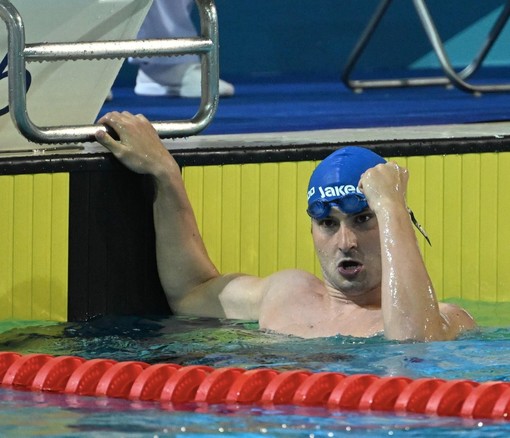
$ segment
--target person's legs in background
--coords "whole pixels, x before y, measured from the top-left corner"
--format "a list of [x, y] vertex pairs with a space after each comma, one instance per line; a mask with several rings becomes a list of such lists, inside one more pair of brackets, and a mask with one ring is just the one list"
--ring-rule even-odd
[[[145, 96], [173, 96], [194, 98], [201, 96], [201, 77], [200, 60], [198, 55], [185, 55], [183, 56], [143, 58], [131, 59], [132, 63], [138, 64], [139, 68], [136, 80], [135, 94]], [[196, 29], [191, 19], [191, 11], [194, 5], [194, 0], [154, 0], [138, 34], [138, 39], [145, 39], [191, 37], [198, 35]], [[220, 79], [219, 90], [220, 96], [230, 96], [234, 94], [234, 86]]]

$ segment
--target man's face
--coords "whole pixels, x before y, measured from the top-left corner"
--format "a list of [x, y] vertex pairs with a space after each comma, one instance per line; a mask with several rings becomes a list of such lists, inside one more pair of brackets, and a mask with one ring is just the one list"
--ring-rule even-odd
[[312, 234], [315, 247], [322, 268], [325, 284], [339, 291], [341, 295], [348, 297], [359, 297], [380, 287], [382, 270], [381, 265], [381, 254], [378, 223], [374, 213], [368, 208], [357, 214], [345, 214], [336, 208], [332, 208], [328, 217], [320, 220], [312, 220]]

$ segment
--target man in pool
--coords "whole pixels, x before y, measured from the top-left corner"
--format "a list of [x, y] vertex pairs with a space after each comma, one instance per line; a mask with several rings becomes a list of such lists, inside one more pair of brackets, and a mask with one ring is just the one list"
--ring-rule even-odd
[[308, 213], [311, 217], [311, 234], [321, 266], [324, 280], [301, 270], [284, 270], [263, 278], [242, 274], [220, 274], [210, 259], [199, 232], [193, 210], [187, 196], [178, 165], [162, 143], [156, 131], [144, 116], [114, 112], [105, 115], [99, 122], [112, 128], [119, 135], [119, 142], [103, 131], [98, 131], [96, 138], [133, 172], [152, 175], [155, 185], [154, 216], [158, 270], [169, 304], [175, 314], [225, 318], [258, 320], [261, 329], [307, 338], [341, 335], [368, 337], [384, 333], [386, 338], [394, 340], [431, 341], [455, 339], [462, 331], [477, 327], [470, 315], [458, 306], [438, 302], [419, 249], [405, 198], [408, 176], [407, 170], [364, 148], [350, 147], [339, 149], [324, 160], [312, 174], [308, 192]]

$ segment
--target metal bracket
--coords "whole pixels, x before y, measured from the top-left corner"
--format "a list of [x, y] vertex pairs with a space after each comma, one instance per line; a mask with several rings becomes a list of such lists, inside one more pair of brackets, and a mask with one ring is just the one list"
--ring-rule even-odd
[[497, 92], [510, 91], [510, 84], [490, 85], [473, 85], [467, 81], [480, 67], [508, 21], [510, 14], [510, 1], [506, 1], [505, 6], [488, 34], [486, 41], [470, 64], [457, 73], [453, 67], [442, 42], [431, 15], [424, 0], [412, 0], [423, 27], [439, 61], [445, 75], [440, 77], [431, 77], [365, 80], [350, 80], [351, 73], [389, 6], [392, 0], [382, 0], [378, 5], [363, 33], [349, 57], [342, 75], [342, 79], [346, 86], [352, 89], [357, 90], [368, 88], [400, 87], [415, 86], [444, 85], [453, 85], [464, 91], [479, 94], [485, 92]]
[[219, 97], [218, 90], [219, 76], [218, 53], [218, 24], [216, 11], [213, 0], [195, 0], [199, 11], [201, 27], [201, 36], [194, 38], [182, 38], [139, 40], [105, 41], [44, 44], [26, 44], [24, 26], [21, 16], [13, 5], [7, 0], [0, 0], [0, 16], [5, 23], [8, 31], [8, 60], [9, 70], [8, 87], [10, 111], [13, 122], [17, 128], [28, 140], [40, 143], [75, 143], [95, 141], [95, 132], [107, 129], [102, 125], [52, 126], [46, 127], [37, 126], [31, 121], [27, 112], [26, 93], [26, 63], [33, 61], [91, 60], [134, 57], [159, 56], [172, 56], [186, 54], [197, 54], [201, 56], [202, 94], [199, 109], [191, 119], [172, 121], [152, 122], [160, 137], [165, 138], [189, 136], [198, 133], [210, 124], [217, 109]]

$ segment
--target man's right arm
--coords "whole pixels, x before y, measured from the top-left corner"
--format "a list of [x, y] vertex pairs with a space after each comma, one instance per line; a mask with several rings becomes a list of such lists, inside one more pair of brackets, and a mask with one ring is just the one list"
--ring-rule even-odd
[[[119, 136], [118, 142], [105, 132], [99, 131], [96, 135], [97, 140], [108, 149], [127, 167], [134, 172], [152, 175], [155, 185], [154, 220], [156, 235], [156, 248], [159, 277], [171, 308], [175, 313], [217, 317], [258, 318], [259, 288], [255, 287], [250, 294], [243, 295], [238, 287], [228, 288], [229, 283], [238, 275], [221, 276], [208, 255], [199, 231], [191, 205], [187, 196], [178, 164], [162, 144], [157, 133], [147, 119], [140, 115], [113, 112], [104, 116], [98, 121], [113, 128]], [[254, 277], [251, 286], [259, 285], [261, 279]]]

